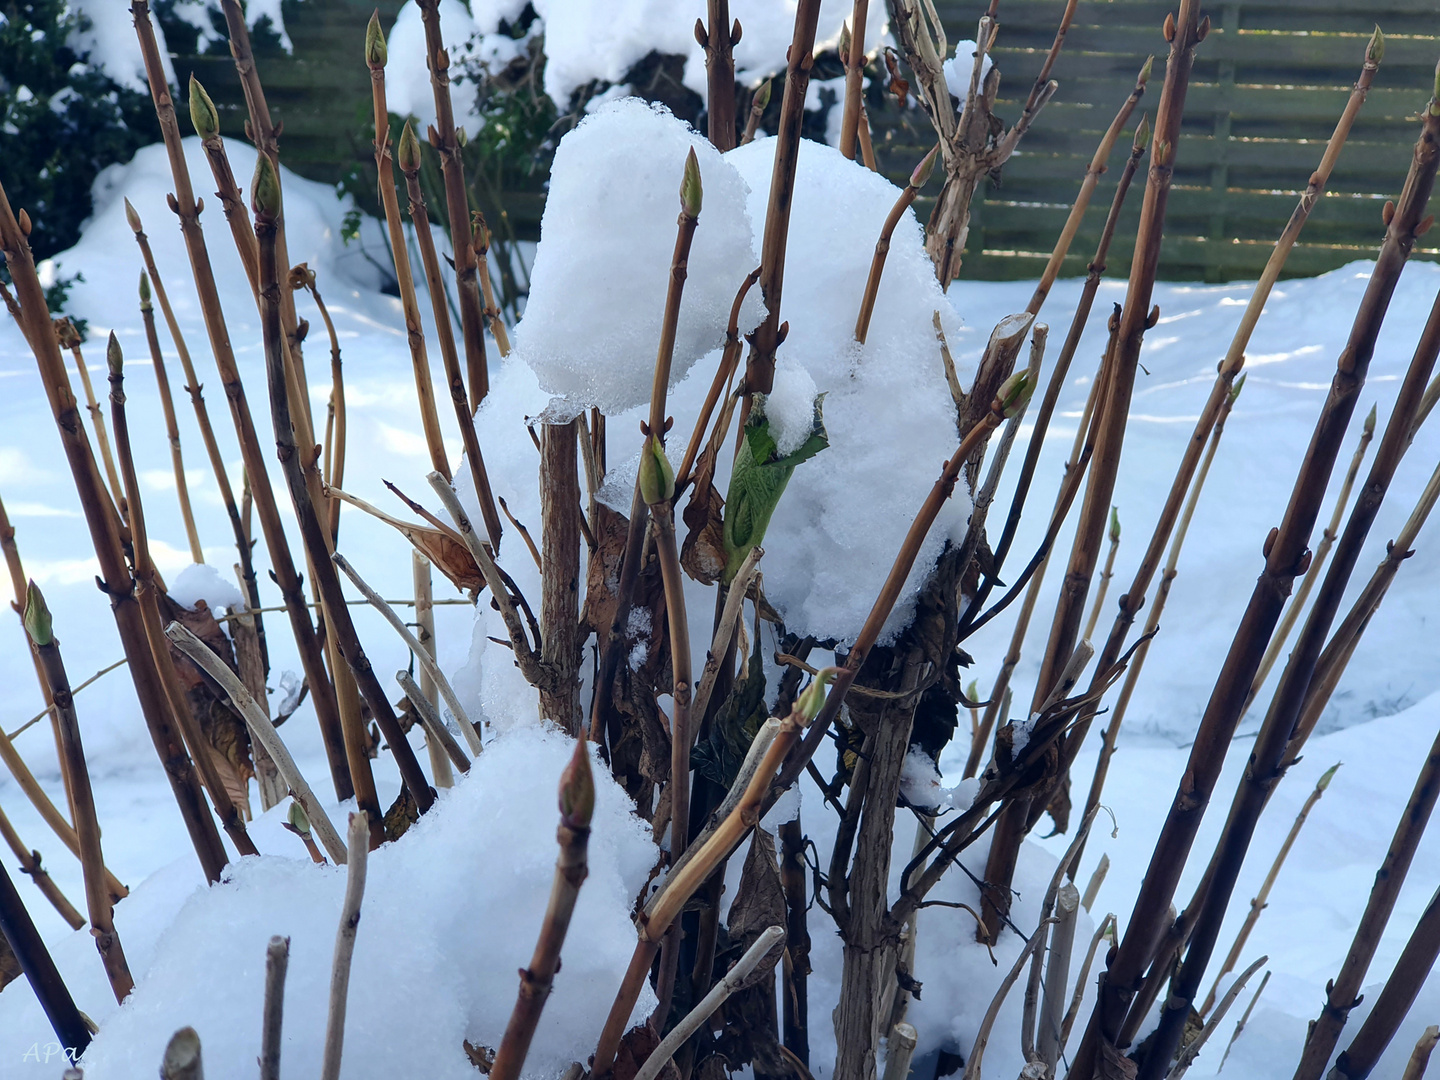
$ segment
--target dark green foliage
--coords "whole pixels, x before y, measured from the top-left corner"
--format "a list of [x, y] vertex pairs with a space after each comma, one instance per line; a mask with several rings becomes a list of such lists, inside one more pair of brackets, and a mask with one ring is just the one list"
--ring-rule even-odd
[[69, 45], [72, 36], [87, 28], [82, 17], [69, 13], [63, 0], [0, 0], [0, 131], [5, 151], [0, 157], [0, 179], [13, 206], [27, 210], [33, 225], [29, 240], [38, 260], [46, 258], [75, 244], [81, 224], [91, 213], [90, 187], [99, 171], [109, 164], [129, 160], [139, 147], [161, 138], [149, 96], [120, 86]]
[[707, 739], [696, 743], [691, 755], [691, 763], [697, 774], [712, 782], [723, 792], [733, 784], [751, 744], [767, 716], [764, 668], [760, 637], [756, 634], [753, 652], [748, 662], [746, 676], [735, 688], [715, 716]]

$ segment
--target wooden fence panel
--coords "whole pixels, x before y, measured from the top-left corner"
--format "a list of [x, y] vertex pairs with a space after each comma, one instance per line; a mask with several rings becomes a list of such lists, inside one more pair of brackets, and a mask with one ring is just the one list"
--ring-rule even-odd
[[[1207, 7], [1213, 29], [1196, 54], [1161, 257], [1161, 274], [1172, 279], [1228, 280], [1256, 275], [1319, 159], [1358, 72], [1375, 23], [1387, 33], [1384, 63], [1329, 185], [1287, 267], [1287, 274], [1314, 274], [1372, 254], [1382, 237], [1381, 208], [1402, 186], [1416, 130], [1413, 118], [1429, 97], [1440, 52], [1440, 11], [1435, 0], [1222, 0]], [[1042, 268], [1100, 136], [1129, 92], [1147, 55], [1156, 55], [1154, 75], [1140, 109], [1154, 113], [1168, 50], [1160, 28], [1174, 0], [1082, 0], [1055, 69], [1059, 90], [997, 182], [987, 181], [976, 203], [962, 277], [995, 278], [1033, 277]], [[1065, 0], [1003, 0], [995, 59], [1004, 73], [996, 113], [1013, 120], [1050, 46]], [[888, 105], [871, 116], [882, 171], [900, 182], [934, 141], [924, 114]], [[1103, 181], [1065, 265], [1066, 274], [1082, 274], [1101, 229], [1111, 187]], [[951, 43], [974, 36], [976, 22], [987, 6], [980, 0], [936, 0]], [[1112, 267], [1127, 266], [1140, 202], [1137, 192], [1130, 200], [1109, 259]], [[1435, 258], [1440, 252], [1429, 237], [1416, 248], [1420, 258]], [[1116, 172], [1128, 145], [1128, 137], [1111, 159]]]

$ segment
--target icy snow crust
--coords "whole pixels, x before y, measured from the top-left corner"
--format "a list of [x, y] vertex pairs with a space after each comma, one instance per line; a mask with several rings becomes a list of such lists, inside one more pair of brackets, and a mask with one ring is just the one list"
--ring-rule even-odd
[[[517, 679], [509, 653], [483, 641], [499, 627], [463, 606], [437, 606], [439, 656], [469, 706], [488, 721], [489, 746], [471, 778], [404, 842], [377, 852], [356, 962], [346, 1066], [387, 1076], [469, 1076], [455, 1040], [496, 1038], [532, 943], [554, 863], [554, 787], [568, 749], [536, 726], [536, 696]], [[338, 870], [311, 867], [273, 814], [252, 828], [263, 858], [237, 864], [228, 883], [206, 891], [123, 671], [77, 696], [110, 867], [136, 891], [116, 909], [120, 933], [141, 985], [132, 1004], [117, 1013], [88, 933], [72, 933], [24, 880], [17, 883], [83, 1009], [107, 1025], [86, 1068], [98, 1076], [152, 1076], [163, 1041], [181, 1024], [200, 1024], [210, 1070], [254, 1070], [264, 941], [276, 931], [293, 938], [285, 1068], [313, 1073], [323, 1026], [317, 1004], [334, 937], [342, 879]], [[847, 344], [871, 247], [894, 190], [808, 143], [800, 162], [779, 385], [803, 369], [825, 398], [833, 447], [799, 468], [771, 526], [765, 588], [797, 627], [814, 610], [854, 616], [868, 609], [898, 546], [893, 537], [849, 554], [833, 533], [848, 521], [862, 534], [916, 458], [905, 524], [951, 446], [929, 415], [948, 415], [918, 248], [918, 226], [908, 217], [895, 237], [868, 348], [856, 356]], [[1086, 881], [1102, 852], [1114, 863], [1080, 943], [1106, 910], [1126, 919], [1155, 834], [1183, 771], [1188, 741], [1260, 567], [1263, 536], [1277, 522], [1370, 270], [1361, 262], [1316, 279], [1281, 282], [1248, 352], [1249, 381], [1230, 421], [1105, 789], [1119, 835], [1102, 816], [1078, 876]], [[1440, 558], [1427, 530], [1365, 638], [1305, 758], [1277, 790], [1236, 889], [1235, 923], [1321, 770], [1345, 762], [1292, 852], [1243, 962], [1267, 952], [1275, 976], [1222, 1075], [1257, 1080], [1287, 1069], [1339, 963], [1417, 769], [1440, 724], [1432, 621]], [[126, 193], [141, 212], [197, 365], [236, 490], [240, 463], [172, 214], [161, 148], [103, 175], [81, 244], [58, 258], [63, 274], [85, 273], [71, 294], [75, 313], [91, 320], [91, 376], [103, 388], [102, 340], [113, 327], [125, 348], [130, 417], [156, 560], [172, 584], [189, 561], [133, 290], [140, 264], [119, 201]], [[399, 301], [378, 291], [385, 248], [372, 222], [349, 247], [339, 237], [346, 206], [327, 188], [284, 174], [291, 257], [316, 269], [344, 349], [350, 427], [347, 489], [396, 512], [382, 478], [431, 503]], [[73, 681], [121, 656], [34, 363], [13, 323], [0, 323], [0, 484], [28, 573], [44, 586]], [[1159, 284], [1160, 324], [1148, 334], [1115, 502], [1140, 531], [1121, 548], [1115, 590], [1125, 586], [1251, 287]], [[565, 1024], [529, 1075], [554, 1075], [561, 1055], [586, 1056], [635, 938], [624, 918], [656, 851], [596, 770], [601, 789], [584, 935], [573, 937], [546, 1022]], [[942, 1044], [961, 1051], [1020, 942], [1005, 934], [993, 968], [963, 910], [922, 910], [916, 975], [926, 988], [910, 1014], [921, 1034], [918, 1073]], [[496, 489], [533, 531], [539, 522], [534, 449], [519, 424], [551, 402], [526, 363], [494, 360], [491, 398], [481, 415], [481, 437]], [[1382, 426], [1440, 279], [1440, 268], [1416, 263], [1403, 274], [1360, 403], [1378, 402]], [[258, 329], [248, 287], [216, 206], [203, 216], [233, 340], [262, 438], [268, 430]], [[962, 372], [970, 372], [996, 318], [1023, 308], [1034, 284], [957, 282], [941, 314]], [[384, 596], [409, 595], [410, 563], [392, 530], [346, 508], [339, 547]], [[0, 1074], [54, 1078], [57, 1063], [20, 1059], [53, 1038], [23, 979], [0, 993]], [[1426, 425], [1403, 463], [1360, 559], [1360, 579], [1379, 561], [1440, 454], [1440, 428]], [[1057, 481], [1106, 333], [1098, 312], [1084, 336], [1041, 461], [1036, 492]], [[208, 563], [224, 571], [236, 557], [187, 403], [176, 389], [194, 505]], [[1439, 833], [1424, 843], [1367, 981], [1367, 1009], [1433, 888]], [[839, 942], [814, 917], [813, 1072], [828, 1078], [835, 1051], [827, 1018], [840, 976]], [[42, 707], [16, 620], [2, 620], [0, 724], [12, 732]], [[72, 901], [84, 896], [79, 870], [6, 777], [0, 804]], [[1028, 932], [1064, 837], [1027, 844], [1020, 859], [1016, 922]], [[681, 447], [719, 357], [708, 353], [674, 389], [672, 449]], [[1195, 850], [1209, 851], [1250, 748], [1257, 715], [1246, 718]], [[282, 733], [322, 798], [329, 787], [312, 711], [304, 706]], [[391, 672], [409, 660], [395, 635], [364, 607], [352, 609], [376, 671]], [[728, 156], [746, 184], [751, 222], [763, 212], [772, 144], [759, 143]], [[1440, 981], [1432, 979], [1376, 1076], [1395, 1076], [1420, 1027], [1440, 1012]], [[39, 724], [16, 741], [52, 798], [64, 802], [51, 738]], [[329, 384], [317, 313], [303, 295], [296, 302], [313, 326], [308, 350], [311, 403], [322, 420]], [[1008, 615], [969, 643], [982, 689], [998, 667], [1012, 626]], [[639, 445], [640, 407], [610, 418], [610, 461], [621, 464]], [[269, 615], [274, 687], [299, 666], [282, 617]], [[539, 581], [519, 539], [508, 529], [500, 557], [533, 601]], [[814, 789], [803, 797], [802, 820], [828, 860], [829, 812]], [[1045, 313], [1055, 339], [1079, 295], [1079, 281], [1058, 282]], [[407, 935], [415, 956], [388, 964], [371, 951], [387, 926]], [[1019, 1072], [1017, 1048], [998, 1038], [987, 1053], [987, 1076]], [[941, 758], [942, 783], [968, 797], [956, 780], [967, 748], [963, 732]], [[1048, 628], [1039, 617], [1015, 680], [1028, 687]], [[969, 880], [952, 874], [935, 895], [976, 905]], [[1034, 547], [1044, 522], [1032, 514], [1016, 539], [1017, 560]], [[399, 791], [391, 759], [375, 761], [382, 801]], [[1213, 1076], [1229, 1023], [1190, 1074]], [[908, 860], [914, 837], [900, 816], [893, 874]], [[197, 144], [186, 143], [197, 192], [211, 189]], [[256, 552], [264, 603], [278, 603], [262, 544]], [[236, 965], [223, 984], [202, 964], [182, 978], [182, 959]], [[860, 506], [838, 523], [826, 500], [838, 490]], [[236, 175], [249, 177], [254, 152], [231, 142]], [[1125, 292], [1119, 279], [1102, 284], [1096, 312]], [[451, 461], [460, 461], [458, 432], [441, 410]], [[1053, 572], [1037, 610], [1048, 613], [1059, 581]], [[820, 574], [848, 558], [841, 581], [820, 583]], [[692, 611], [709, 610], [710, 592], [691, 590]], [[674, 203], [654, 228], [673, 239]], [[1076, 765], [1083, 784], [1093, 770], [1093, 748]], [[978, 874], [987, 855], [982, 842], [966, 858]], [[172, 384], [180, 372], [162, 326]], [[786, 555], [797, 535], [817, 550]], [[653, 363], [653, 341], [632, 362]], [[1183, 903], [1201, 867], [1182, 880]], [[437, 579], [437, 600], [456, 595]]]

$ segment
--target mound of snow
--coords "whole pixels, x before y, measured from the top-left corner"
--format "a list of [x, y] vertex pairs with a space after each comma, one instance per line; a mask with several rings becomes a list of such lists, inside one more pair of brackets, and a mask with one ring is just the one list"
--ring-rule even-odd
[[[533, 726], [492, 742], [470, 771], [402, 840], [371, 853], [348, 998], [344, 1074], [355, 1080], [416, 1076], [470, 1080], [475, 1074], [462, 1042], [497, 1046], [515, 1000], [518, 968], [528, 963], [547, 903], [555, 864], [556, 784], [574, 743], [558, 733]], [[116, 919], [138, 986], [123, 1007], [115, 1007], [87, 930], [58, 943], [57, 958], [80, 1007], [102, 1024], [102, 1031], [82, 1060], [87, 1077], [102, 1080], [153, 1075], [172, 1032], [193, 1025], [202, 1039], [207, 1075], [222, 1080], [252, 1077], [259, 1048], [266, 944], [275, 933], [291, 938], [285, 997], [283, 1060], [286, 1074], [315, 1075], [321, 1062], [333, 946], [345, 882], [344, 869], [312, 864], [294, 839], [280, 833], [265, 849], [289, 852], [239, 860], [220, 885], [185, 889], [183, 877], [140, 890], [117, 906]], [[548, 1076], [589, 1054], [635, 944], [629, 910], [658, 854], [626, 796], [596, 760], [597, 803], [589, 849], [589, 872], [574, 913], [564, 960], [527, 1064], [527, 1076]], [[0, 1031], [8, 1048], [53, 1038], [27, 984], [21, 979], [0, 995]], [[648, 989], [638, 1014], [655, 1007]]]
[[[900, 191], [888, 181], [831, 148], [808, 140], [801, 143], [791, 216], [781, 314], [791, 329], [778, 354], [777, 381], [782, 401], [792, 396], [787, 368], [802, 368], [824, 400], [823, 411], [830, 447], [797, 468], [768, 528], [764, 565], [767, 597], [784, 616], [788, 631], [850, 641], [858, 634], [916, 512], [956, 446], [955, 408], [946, 383], [932, 319], [937, 310], [952, 341], [961, 323], [935, 278], [917, 218], [907, 213], [895, 230], [865, 346], [854, 343], [854, 327], [877, 236]], [[890, 640], [911, 618], [916, 590], [934, 566], [947, 539], [958, 537], [969, 518], [969, 499], [958, 489], [933, 527], [881, 640]], [[750, 186], [750, 216], [762, 230], [776, 140], [767, 137], [727, 154]]]
[[[536, 372], [543, 389], [568, 398], [573, 406], [596, 405], [609, 415], [648, 402], [670, 276], [681, 180], [689, 150], [696, 152], [703, 186], [703, 203], [690, 254], [671, 372], [672, 384], [682, 379], [696, 360], [722, 345], [734, 296], [757, 261], [743, 180], [706, 139], [664, 110], [630, 97], [602, 107], [562, 140], [555, 157], [525, 316], [516, 333], [517, 350]], [[752, 330], [763, 314], [756, 289], [751, 290], [741, 321], [741, 332]]]
[[215, 566], [208, 564], [192, 564], [180, 572], [171, 584], [169, 590], [170, 597], [185, 608], [194, 609], [199, 601], [204, 601], [210, 609], [239, 607], [243, 602], [243, 597], [237, 586], [223, 576]]

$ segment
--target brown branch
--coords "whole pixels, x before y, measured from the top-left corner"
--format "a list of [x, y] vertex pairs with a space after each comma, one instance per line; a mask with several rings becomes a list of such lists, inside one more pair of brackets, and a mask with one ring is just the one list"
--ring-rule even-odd
[[259, 855], [245, 828], [244, 822], [216, 768], [213, 751], [193, 712], [163, 636], [163, 622], [158, 597], [163, 590], [150, 553], [142, 499], [129, 436], [123, 380], [123, 358], [118, 341], [112, 331], [108, 344], [110, 397], [117, 453], [129, 508], [130, 545], [136, 595], [169, 712], [180, 733], [224, 829], [241, 855]]
[[343, 1047], [351, 965], [359, 923], [366, 879], [369, 825], [363, 814], [350, 814], [349, 819], [347, 848], [350, 855], [346, 865], [346, 884], [332, 962], [328, 1007], [321, 1072], [321, 1080], [339, 1080]]
[[96, 946], [117, 1003], [122, 1003], [134, 985], [121, 942], [114, 926], [112, 900], [107, 886], [98, 818], [78, 722], [60, 649], [53, 635], [51, 615], [37, 586], [29, 582], [25, 622], [27, 633], [42, 663], [55, 700], [68, 773], [73, 779], [75, 823], [79, 842], [87, 909]]
[[[278, 192], [269, 158], [259, 156], [253, 199], [260, 268], [262, 327], [274, 433], [278, 453], [315, 583], [324, 603], [329, 636], [353, 674], [356, 683], [392, 753], [406, 787], [421, 814], [429, 809], [435, 797], [362, 647], [344, 600], [327, 540], [311, 496], [295, 442], [284, 378], [283, 342], [281, 335], [275, 211]], [[379, 822], [371, 815], [372, 831]], [[360, 807], [373, 816], [373, 807]]]
[[706, 113], [708, 139], [722, 154], [736, 147], [736, 116], [734, 47], [741, 39], [741, 28], [738, 20], [731, 20], [728, 0], [707, 0], [708, 29], [703, 21], [696, 19], [695, 38], [704, 52], [707, 77]]
[[394, 184], [394, 167], [390, 151], [389, 127], [385, 80], [386, 50], [377, 12], [372, 15], [366, 38], [366, 61], [370, 72], [375, 136], [373, 144], [380, 196], [384, 211], [406, 328], [406, 335], [411, 357], [422, 426], [433, 468], [450, 480], [451, 474], [441, 435], [419, 307]]
[[[842, 48], [842, 60], [845, 71], [845, 92], [840, 131], [839, 150], [846, 159], [855, 159], [863, 102], [864, 69], [866, 60], [865, 37], [869, 0], [853, 0], [852, 13], [849, 25], [848, 56]], [[864, 337], [857, 335], [862, 342]]]
[[578, 473], [578, 421], [543, 425], [540, 479], [542, 529], [541, 588], [541, 635], [542, 657], [556, 673], [555, 692], [541, 695], [542, 714], [560, 724], [573, 737], [578, 737], [583, 723], [580, 675], [583, 655], [583, 641], [579, 623], [580, 537], [583, 522]]
[[798, 157], [805, 96], [810, 77], [820, 0], [798, 0], [792, 41], [790, 45], [763, 236], [760, 285], [767, 314], [750, 338], [751, 348], [747, 361], [744, 388], [747, 395], [772, 391], [776, 350], [784, 338], [780, 318], [786, 248]]
[[260, 1080], [280, 1080], [284, 988], [289, 956], [289, 937], [272, 936], [267, 946], [260, 1058]]
[[462, 333], [465, 349], [470, 406], [473, 414], [488, 393], [489, 384], [484, 341], [484, 307], [481, 294], [478, 266], [462, 157], [456, 132], [449, 83], [450, 57], [444, 46], [440, 25], [439, 0], [419, 0], [426, 40], [427, 60], [436, 112], [436, 124], [428, 130], [429, 142], [440, 158], [451, 238]]
[[[875, 249], [855, 328], [855, 340], [861, 344], [865, 343], [893, 233], [903, 215], [910, 207], [929, 178], [938, 150], [938, 146], [931, 150], [913, 170], [908, 183], [897, 198], [882, 227]], [[865, 4], [868, 0], [856, 0], [857, 7]]]
[[[253, 562], [252, 546], [235, 499], [223, 456], [215, 436], [203, 395], [184, 336], [172, 309], [139, 215], [127, 198], [125, 204], [127, 219], [139, 247], [154, 294], [165, 320], [186, 380], [185, 389], [190, 398], [215, 481], [230, 520], [242, 571], [243, 585], [250, 607], [258, 612], [260, 605], [257, 576]], [[268, 647], [263, 621], [256, 615], [256, 629], [264, 668], [268, 673]]]
[[62, 919], [73, 929], [80, 929], [86, 921], [63, 894], [43, 866], [40, 853], [26, 846], [5, 814], [0, 809], [0, 833], [15, 855], [21, 872], [30, 878], [35, 885], [50, 902]]
[[[1308, 543], [1347, 427], [1361, 391], [1389, 302], [1416, 238], [1440, 162], [1440, 104], [1431, 99], [1398, 207], [1390, 216], [1385, 240], [1344, 348], [1281, 523], [1264, 543], [1265, 565], [1202, 717], [1185, 777], [1163, 829], [1117, 960], [1133, 965], [1142, 948], [1140, 938], [1156, 926], [1155, 902], [1168, 890], [1171, 894], [1216, 781], [1265, 645], [1277, 622], [1287, 593], [1309, 562]], [[1232, 804], [1226, 828], [1212, 862], [1213, 873], [1195, 926], [1187, 958], [1173, 984], [1150, 1057], [1165, 1056], [1178, 1046], [1183, 1022], [1178, 1014], [1194, 999], [1258, 818], [1280, 774], [1277, 769], [1300, 708], [1328, 620], [1320, 603], [1332, 586], [1342, 589], [1354, 559], [1345, 560], [1343, 540], [1312, 613], [1291, 657]], [[1331, 1016], [1313, 1030], [1298, 1076], [1318, 1076], [1339, 1034], [1339, 1017]], [[1353, 516], [1346, 538], [1358, 544], [1370, 522]], [[1410, 412], [1391, 426], [1401, 441], [1408, 436]], [[1125, 985], [1112, 967], [1116, 985]], [[1149, 953], [1153, 935], [1142, 947]]]
[[7, 871], [0, 864], [0, 932], [8, 942], [60, 1043], [72, 1060], [79, 1057], [90, 1044], [91, 1033], [43, 942]]
[[595, 797], [587, 740], [579, 739], [561, 779], [559, 795], [560, 815], [557, 837], [560, 849], [547, 910], [530, 964], [520, 972], [520, 991], [490, 1071], [491, 1080], [517, 1080], [560, 965], [561, 953], [579, 891], [588, 873], [588, 842]]
[[1440, 891], [1436, 891], [1425, 908], [1365, 1021], [1349, 1045], [1338, 1057], [1330, 1074], [1339, 1080], [1362, 1080], [1371, 1074], [1407, 1015], [1440, 954]]
[[77, 405], [66, 378], [58, 344], [51, 329], [43, 291], [25, 233], [0, 186], [0, 245], [28, 326], [28, 335], [99, 562], [101, 587], [108, 596], [146, 724], [207, 879], [217, 881], [228, 859], [214, 824], [201, 799], [198, 781], [169, 715], [160, 678], [145, 632], [144, 619], [135, 595], [135, 583], [126, 564], [117, 521], [80, 421]]
[[472, 416], [480, 401], [468, 399], [456, 346], [440, 265], [419, 176], [421, 157], [419, 142], [408, 121], [402, 132], [398, 150], [398, 161], [405, 178], [411, 219], [414, 225], [432, 308], [432, 313], [451, 400], [491, 545], [497, 553], [503, 530], [496, 512], [494, 499]]
[[[379, 814], [368, 758], [360, 749], [348, 754], [335, 693], [326, 670], [320, 644], [307, 610], [300, 581], [284, 531], [263, 454], [233, 352], [208, 251], [204, 239], [174, 109], [149, 14], [148, 0], [132, 0], [132, 12], [154, 104], [164, 139], [174, 186], [174, 199], [212, 351], [236, 429], [245, 474], [269, 553], [274, 577], [282, 595], [315, 707], [337, 798], [343, 801], [353, 796]], [[243, 512], [231, 518], [248, 548], [249, 532]], [[188, 369], [187, 377], [197, 393], [199, 384]], [[223, 470], [223, 459], [213, 456], [218, 473]], [[252, 593], [251, 606], [259, 608], [258, 598]], [[237, 42], [232, 27], [232, 46]]]
[[140, 279], [140, 306], [144, 328], [154, 370], [171, 452], [173, 470], [177, 487], [177, 496], [193, 562], [203, 565], [204, 559], [191, 506], [174, 406], [154, 319], [148, 277], [142, 272]]

